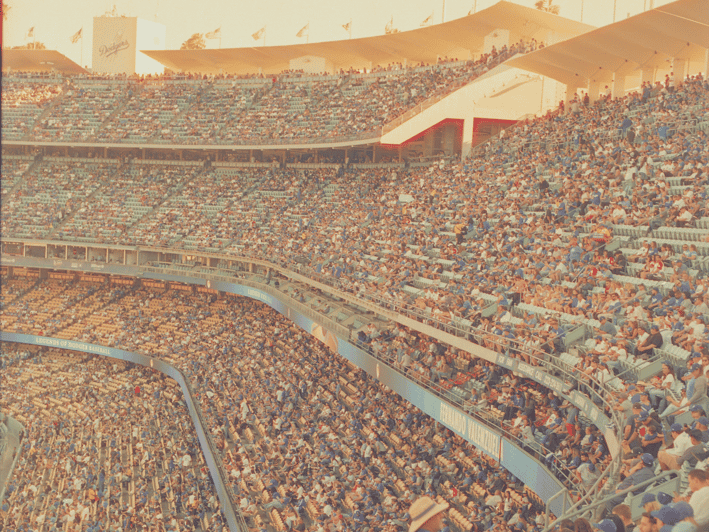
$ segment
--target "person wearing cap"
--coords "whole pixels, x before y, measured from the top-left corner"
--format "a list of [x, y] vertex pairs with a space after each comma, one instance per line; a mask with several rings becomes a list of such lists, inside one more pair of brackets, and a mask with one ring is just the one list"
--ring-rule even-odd
[[662, 506], [665, 506], [671, 503], [672, 503], [673, 499], [672, 496], [667, 493], [663, 492], [658, 492], [657, 495], [657, 499], [658, 503]]
[[648, 453], [656, 457], [659, 450], [664, 442], [664, 438], [661, 425], [649, 416], [646, 423], [646, 431], [640, 442], [643, 452]]
[[612, 519], [605, 519], [597, 523], [591, 524], [594, 528], [602, 532], [617, 532], [617, 527]]
[[688, 502], [680, 501], [674, 504], [674, 508], [679, 514], [680, 520], [673, 528], [673, 532], [697, 532], [697, 526], [694, 517], [694, 510]]
[[671, 506], [663, 506], [662, 508], [651, 513], [652, 516], [656, 518], [659, 532], [670, 532], [672, 527], [680, 521], [680, 514]]
[[627, 443], [628, 445], [633, 444], [638, 437], [637, 426], [641, 421], [641, 418], [643, 414], [643, 409], [641, 403], [634, 403], [632, 406], [632, 415], [628, 419], [624, 428], [623, 443]]
[[[626, 490], [649, 480], [655, 476], [653, 467], [654, 463], [654, 459], [652, 455], [648, 453], [644, 453], [638, 463], [630, 469], [628, 475], [618, 486], [615, 493], [620, 493]], [[609, 511], [624, 501], [626, 495], [619, 495], [610, 500], [606, 506]], [[632, 493], [637, 496], [642, 490], [637, 490]]]
[[701, 405], [693, 405], [689, 407], [689, 410], [694, 420], [692, 424], [698, 419], [702, 417], [707, 417], [706, 413]]
[[645, 493], [642, 498], [641, 502], [638, 507], [642, 509], [646, 512], [650, 512], [659, 509], [659, 504], [656, 500], [656, 495], [653, 493]]
[[664, 449], [658, 453], [658, 460], [663, 471], [670, 470], [679, 470], [680, 467], [677, 461], [692, 445], [691, 440], [688, 433], [684, 431], [680, 424], [674, 423], [670, 429], [673, 440], [671, 448]]
[[450, 507], [447, 502], [439, 504], [429, 497], [423, 496], [413, 502], [408, 512], [411, 520], [409, 528], [409, 532], [425, 531], [430, 532], [439, 532], [445, 527], [444, 520], [444, 512]]
[[652, 325], [650, 333], [648, 337], [637, 345], [635, 351], [635, 356], [642, 359], [648, 359], [653, 357], [655, 349], [662, 347], [664, 341], [657, 325]]
[[693, 429], [699, 430], [701, 434], [700, 439], [701, 443], [705, 443], [709, 442], [709, 420], [706, 416], [702, 416], [697, 418], [693, 425]]
[[577, 480], [583, 487], [587, 489], [593, 486], [599, 475], [595, 466], [588, 458], [588, 454], [583, 452], [582, 457], [583, 460], [574, 472]]

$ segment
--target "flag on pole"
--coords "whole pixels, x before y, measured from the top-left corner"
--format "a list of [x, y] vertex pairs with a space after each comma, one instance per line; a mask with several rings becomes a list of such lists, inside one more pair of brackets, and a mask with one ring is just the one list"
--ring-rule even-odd
[[205, 34], [205, 38], [210, 39], [220, 39], [221, 37], [221, 27], [220, 27], [215, 30], [211, 32], [209, 32]]
[[27, 38], [35, 37], [34, 36], [34, 31], [35, 27], [31, 27], [28, 31], [27, 34]]
[[398, 33], [398, 29], [394, 28], [393, 25], [393, 15], [391, 19], [386, 25], [385, 28], [385, 34], [391, 34]]
[[76, 44], [82, 37], [82, 34], [83, 28], [82, 28], [76, 32], [71, 38], [71, 42], [72, 44]]
[[345, 31], [349, 31], [351, 27], [351, 21], [347, 23], [342, 25], [342, 26]]
[[254, 40], [258, 40], [262, 37], [265, 32], [265, 26], [251, 35]]
[[301, 38], [306, 35], [306, 32], [309, 32], [309, 23], [307, 23], [304, 27], [300, 29], [296, 35], [296, 37]]
[[422, 27], [426, 26], [432, 23], [433, 21], [433, 11], [431, 15], [430, 15], [425, 19], [423, 21], [420, 25]]

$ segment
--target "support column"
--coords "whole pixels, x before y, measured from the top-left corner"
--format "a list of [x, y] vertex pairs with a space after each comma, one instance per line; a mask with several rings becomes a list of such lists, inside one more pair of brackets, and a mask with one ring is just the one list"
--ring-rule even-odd
[[656, 70], [655, 67], [643, 67], [641, 73], [641, 83], [647, 83], [654, 84], [655, 80], [655, 74]]
[[674, 80], [674, 84], [676, 88], [680, 87], [684, 81], [687, 69], [687, 58], [674, 58], [673, 63]]
[[709, 48], [705, 50], [705, 56], [704, 63], [702, 71], [705, 79], [709, 76]]
[[621, 98], [625, 96], [625, 75], [623, 74], [616, 73], [615, 78], [613, 82], [612, 94], [613, 98]]
[[565, 113], [570, 113], [570, 102], [574, 99], [576, 92], [577, 87], [567, 84], [566, 87], [564, 102]]
[[464, 119], [462, 138], [461, 155], [461, 160], [463, 160], [469, 155], [472, 150], [473, 146], [473, 119]]
[[588, 87], [588, 93], [591, 104], [598, 100], [600, 88], [600, 82], [598, 81], [589, 80]]

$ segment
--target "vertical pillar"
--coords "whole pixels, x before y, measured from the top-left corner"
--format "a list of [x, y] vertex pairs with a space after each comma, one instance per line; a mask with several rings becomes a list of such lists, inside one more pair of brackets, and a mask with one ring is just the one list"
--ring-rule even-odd
[[591, 104], [592, 103], [597, 101], [599, 96], [600, 88], [600, 81], [589, 80], [588, 87], [588, 93]]
[[709, 77], [709, 48], [705, 50], [705, 56], [704, 63], [702, 71], [705, 79], [708, 75]]
[[655, 78], [655, 71], [656, 71], [655, 67], [643, 67], [641, 73], [641, 83], [647, 83], [654, 84]]
[[616, 73], [615, 78], [613, 82], [613, 86], [612, 93], [613, 98], [621, 98], [625, 96], [625, 75], [623, 74]]
[[566, 89], [564, 101], [565, 113], [568, 113], [570, 110], [570, 103], [574, 98], [576, 91], [577, 87], [567, 84]]
[[473, 127], [473, 119], [465, 118], [463, 125], [462, 141], [461, 152], [461, 160], [463, 160], [469, 155], [472, 150], [473, 146], [473, 134], [474, 136]]
[[674, 82], [676, 88], [682, 85], [684, 81], [687, 69], [687, 59], [683, 58], [674, 58], [673, 62]]

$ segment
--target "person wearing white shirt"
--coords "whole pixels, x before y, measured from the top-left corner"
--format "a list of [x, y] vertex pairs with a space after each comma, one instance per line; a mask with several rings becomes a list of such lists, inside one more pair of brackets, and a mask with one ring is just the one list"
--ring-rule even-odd
[[658, 460], [663, 471], [670, 470], [680, 470], [680, 467], [676, 460], [683, 455], [688, 448], [692, 446], [691, 440], [687, 432], [682, 430], [682, 426], [676, 423], [671, 426], [671, 433], [674, 440], [672, 448], [660, 451], [658, 454]]
[[700, 530], [704, 529], [709, 523], [709, 485], [706, 472], [700, 469], [695, 469], [689, 472], [689, 488], [692, 493], [689, 502], [694, 511], [694, 518]]

